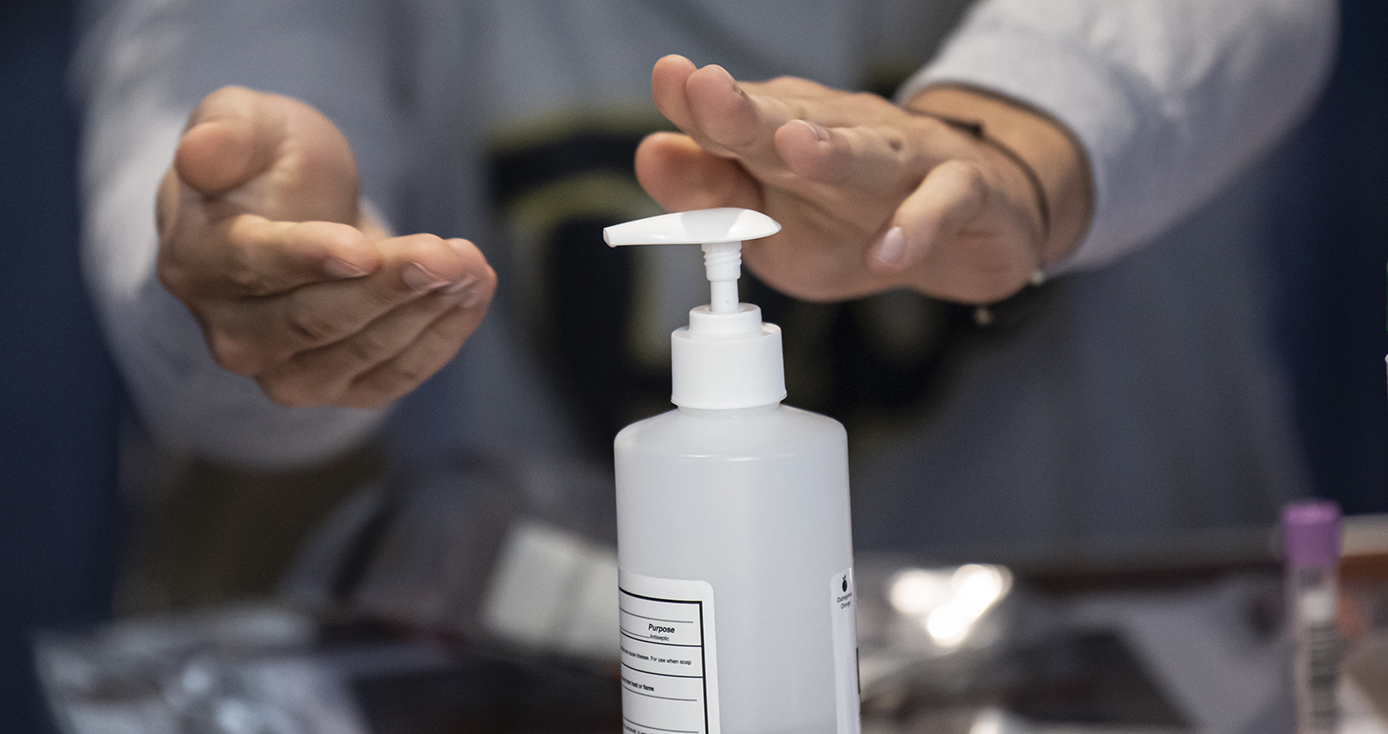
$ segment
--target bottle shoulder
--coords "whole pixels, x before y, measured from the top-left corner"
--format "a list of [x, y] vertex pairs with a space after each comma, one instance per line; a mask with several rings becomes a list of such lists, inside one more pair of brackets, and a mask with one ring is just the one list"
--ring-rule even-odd
[[846, 432], [839, 422], [826, 416], [779, 404], [767, 410], [731, 411], [691, 411], [676, 409], [629, 425], [618, 434], [614, 445], [619, 456], [627, 452], [654, 453], [688, 457], [727, 458], [752, 458], [846, 449]]

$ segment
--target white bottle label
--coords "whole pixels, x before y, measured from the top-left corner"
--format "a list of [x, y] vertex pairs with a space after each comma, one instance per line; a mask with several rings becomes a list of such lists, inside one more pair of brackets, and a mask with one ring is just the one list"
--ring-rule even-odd
[[623, 729], [626, 734], [720, 734], [719, 719], [712, 586], [704, 581], [651, 578], [619, 570], [620, 639]]
[[857, 647], [853, 573], [851, 567], [831, 578], [831, 624], [835, 672], [835, 685], [838, 734], [860, 734], [860, 688]]

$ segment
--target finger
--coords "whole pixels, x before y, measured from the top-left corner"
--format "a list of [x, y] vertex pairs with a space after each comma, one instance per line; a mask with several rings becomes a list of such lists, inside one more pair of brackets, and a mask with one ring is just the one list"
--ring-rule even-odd
[[240, 215], [220, 226], [227, 246], [209, 253], [211, 272], [221, 273], [241, 290], [242, 294], [260, 296], [284, 292], [311, 283], [365, 276], [380, 267], [383, 256], [380, 247], [373, 243], [358, 228], [333, 222], [276, 222], [253, 215]]
[[805, 120], [791, 120], [777, 129], [774, 137], [776, 149], [788, 169], [796, 175], [813, 182], [838, 186], [856, 193], [874, 195], [903, 194], [917, 183], [926, 172], [924, 161], [910, 150], [904, 135], [898, 129], [862, 126], [830, 128]]
[[673, 124], [682, 129], [693, 127], [694, 121], [689, 109], [685, 88], [688, 77], [697, 69], [690, 60], [680, 55], [668, 55], [658, 60], [653, 68], [651, 84], [652, 88], [652, 97], [658, 111]]
[[681, 211], [728, 206], [761, 210], [762, 200], [759, 185], [737, 162], [709, 154], [688, 136], [671, 133], [654, 133], [643, 140], [636, 153], [635, 168], [638, 180], [646, 191], [667, 211]]
[[460, 306], [446, 312], [427, 328], [401, 353], [355, 379], [336, 403], [348, 407], [373, 408], [382, 407], [413, 389], [444, 366], [456, 353], [464, 341], [478, 326], [485, 313], [483, 308], [464, 308]]
[[294, 407], [339, 403], [355, 379], [404, 352], [445, 313], [457, 309], [475, 311], [478, 319], [485, 313], [492, 294], [491, 290], [475, 288], [450, 292], [435, 292], [395, 308], [369, 324], [360, 331], [336, 343], [297, 354], [286, 363], [256, 378], [263, 389], [274, 402]]
[[175, 170], [171, 167], [165, 171], [161, 179], [156, 195], [156, 227], [162, 242], [165, 235], [172, 233], [180, 215], [180, 194], [185, 188]]
[[202, 235], [166, 238], [166, 246], [160, 251], [159, 274], [161, 281], [170, 292], [184, 301], [205, 298], [231, 298], [274, 295], [311, 283], [364, 276], [381, 266], [381, 253], [362, 232], [348, 225], [329, 222], [276, 222], [254, 215], [241, 215], [209, 226], [195, 221], [188, 226], [206, 228]]
[[243, 184], [273, 165], [286, 131], [284, 110], [267, 102], [270, 96], [240, 87], [224, 87], [206, 96], [192, 114], [175, 155], [175, 169], [184, 182], [201, 194], [214, 196]]
[[[670, 55], [658, 60], [652, 72], [652, 96], [658, 110], [677, 127], [695, 139], [710, 152], [726, 156], [744, 156], [752, 153], [751, 146], [758, 144], [763, 156], [769, 151], [769, 136], [780, 123], [795, 116], [784, 102], [774, 95], [769, 95], [764, 102], [751, 95], [721, 66], [711, 65], [698, 68], [684, 56]], [[774, 115], [773, 122], [763, 124], [759, 121], [764, 113]]]
[[867, 265], [870, 271], [880, 274], [896, 274], [921, 261], [937, 245], [955, 235], [981, 211], [986, 191], [984, 177], [976, 165], [952, 159], [937, 166], [927, 175], [918, 188], [902, 202], [887, 230], [867, 251]]
[[775, 130], [789, 120], [804, 116], [796, 101], [774, 95], [755, 95], [747, 93], [726, 70], [716, 65], [708, 65], [691, 73], [686, 82], [686, 94], [693, 123], [691, 128], [682, 128], [712, 152], [733, 155], [759, 165], [777, 167], [781, 164], [773, 142]]
[[210, 324], [209, 342], [215, 358], [228, 370], [257, 375], [289, 360], [295, 354], [347, 338], [392, 309], [432, 292], [445, 290], [490, 292], [495, 284], [495, 275], [473, 243], [460, 239], [444, 240], [432, 235], [418, 234], [381, 241], [383, 265], [369, 276], [342, 281], [314, 283], [272, 297], [216, 300], [203, 310], [204, 321]]

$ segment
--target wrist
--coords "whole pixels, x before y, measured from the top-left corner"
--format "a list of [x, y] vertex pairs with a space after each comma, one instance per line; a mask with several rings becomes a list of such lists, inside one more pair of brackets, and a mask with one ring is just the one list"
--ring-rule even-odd
[[1060, 122], [1022, 103], [984, 90], [954, 85], [935, 85], [922, 90], [904, 104], [912, 111], [978, 126], [976, 135], [988, 141], [1016, 166], [1034, 189], [1044, 232], [1039, 256], [1043, 266], [1058, 262], [1072, 253], [1086, 234], [1092, 214], [1093, 197], [1087, 157], [1077, 140]]

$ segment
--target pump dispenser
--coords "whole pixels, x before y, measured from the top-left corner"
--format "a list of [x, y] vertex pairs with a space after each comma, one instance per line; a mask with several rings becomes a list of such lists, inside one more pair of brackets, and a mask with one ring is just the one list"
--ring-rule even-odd
[[689, 326], [672, 333], [672, 400], [677, 409], [628, 426], [615, 439], [624, 731], [630, 734], [859, 734], [859, 715], [846, 438], [843, 427], [833, 419], [781, 405], [786, 396], [780, 328], [762, 322], [759, 307], [737, 301], [741, 242], [777, 233], [781, 226], [765, 215], [745, 209], [723, 208], [661, 215], [604, 229], [608, 245], [701, 244], [711, 291], [710, 304], [691, 309]]
[[672, 402], [678, 406], [696, 409], [737, 409], [777, 403], [786, 397], [779, 327], [762, 323], [759, 306], [739, 303], [737, 285], [740, 274], [742, 240], [763, 238], [779, 231], [781, 226], [765, 214], [745, 209], [721, 208], [660, 215], [606, 228], [603, 236], [609, 246], [656, 244], [701, 244], [711, 293], [710, 303], [691, 310], [689, 327], [672, 333]]

